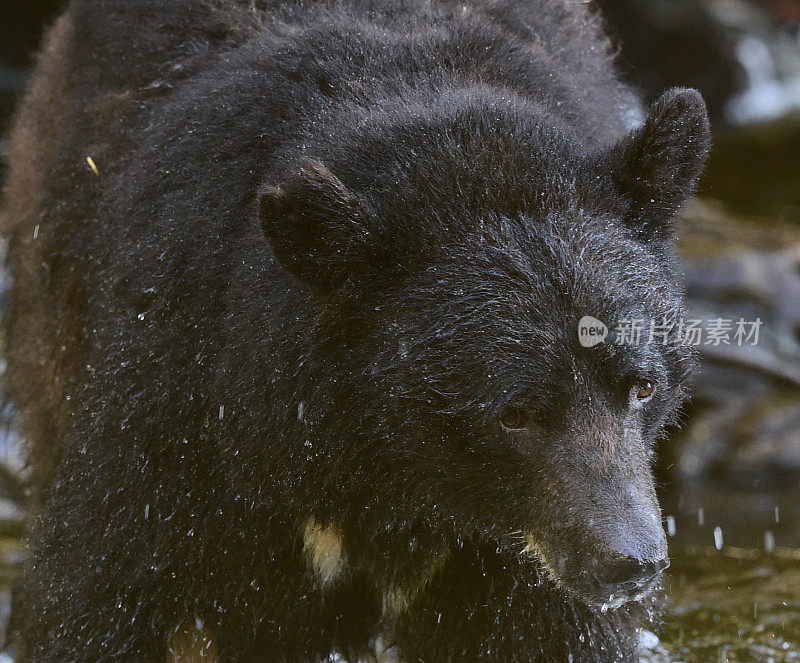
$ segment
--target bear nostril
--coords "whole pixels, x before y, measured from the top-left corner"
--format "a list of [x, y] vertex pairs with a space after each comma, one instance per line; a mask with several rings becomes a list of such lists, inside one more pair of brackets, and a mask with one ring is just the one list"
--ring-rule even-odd
[[625, 556], [620, 558], [609, 567], [599, 578], [604, 585], [624, 585], [634, 589], [640, 588], [653, 578], [669, 567], [670, 561], [666, 558], [654, 561], [646, 561], [633, 557]]

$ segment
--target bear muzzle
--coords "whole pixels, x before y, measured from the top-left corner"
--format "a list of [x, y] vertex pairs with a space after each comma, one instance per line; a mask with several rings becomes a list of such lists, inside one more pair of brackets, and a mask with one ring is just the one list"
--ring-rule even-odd
[[651, 518], [641, 519], [634, 525], [612, 530], [602, 545], [588, 550], [584, 559], [583, 568], [579, 575], [578, 586], [587, 602], [605, 608], [615, 608], [629, 601], [641, 599], [653, 591], [658, 585], [664, 571], [670, 566], [665, 535], [659, 520], [653, 517], [649, 526], [643, 526], [642, 519], [650, 522]]
[[607, 564], [593, 573], [592, 583], [596, 597], [590, 602], [595, 604], [599, 603], [602, 609], [616, 608], [629, 601], [642, 599], [657, 587], [661, 579], [662, 574], [670, 565], [669, 559], [665, 557], [657, 560], [643, 560], [633, 557], [621, 556], [615, 561]]

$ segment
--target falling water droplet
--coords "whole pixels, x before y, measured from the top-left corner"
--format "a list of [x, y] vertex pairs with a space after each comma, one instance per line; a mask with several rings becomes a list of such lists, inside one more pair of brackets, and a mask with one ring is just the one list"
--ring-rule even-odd
[[717, 550], [721, 550], [723, 546], [723, 539], [722, 530], [720, 526], [715, 527], [713, 532], [714, 538], [715, 546]]
[[774, 551], [775, 547], [775, 538], [773, 532], [770, 530], [766, 530], [764, 533], [764, 547], [765, 551], [769, 553]]
[[667, 532], [670, 537], [675, 536], [676, 532], [676, 522], [674, 516], [671, 515], [666, 517]]
[[700, 526], [704, 526], [704, 509], [700, 507], [697, 511], [697, 517], [698, 525]]

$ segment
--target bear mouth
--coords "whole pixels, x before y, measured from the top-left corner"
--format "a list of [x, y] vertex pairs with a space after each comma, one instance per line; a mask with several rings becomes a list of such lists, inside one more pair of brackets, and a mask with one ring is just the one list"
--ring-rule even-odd
[[615, 610], [626, 604], [634, 602], [642, 602], [658, 590], [662, 583], [662, 573], [643, 584], [628, 582], [620, 583], [611, 587], [604, 585], [593, 576], [585, 583], [581, 583], [579, 588], [570, 590], [568, 585], [562, 581], [562, 585], [571, 593], [579, 598], [592, 608], [598, 609], [603, 613]]
[[644, 583], [625, 582], [608, 585], [601, 582], [594, 573], [583, 571], [575, 575], [554, 570], [545, 562], [545, 567], [550, 577], [560, 589], [570, 596], [579, 600], [589, 607], [604, 614], [609, 611], [614, 611], [629, 603], [642, 602], [654, 593], [661, 586], [663, 575], [659, 575], [650, 579]]
[[580, 569], [573, 573], [569, 570], [578, 565], [577, 561], [571, 564], [566, 556], [559, 557], [559, 564], [553, 564], [533, 540], [531, 536], [527, 536], [523, 554], [530, 559], [535, 561], [558, 589], [569, 596], [580, 601], [588, 607], [604, 614], [610, 611], [614, 611], [629, 603], [642, 602], [660, 589], [663, 579], [663, 571], [642, 582], [603, 583], [598, 574], [589, 569], [590, 564], [580, 564]]

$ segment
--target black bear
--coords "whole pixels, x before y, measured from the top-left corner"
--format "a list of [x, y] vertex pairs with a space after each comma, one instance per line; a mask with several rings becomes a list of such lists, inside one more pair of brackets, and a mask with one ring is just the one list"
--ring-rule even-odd
[[380, 648], [407, 662], [635, 661], [638, 627], [657, 612], [659, 575], [667, 564], [665, 539], [650, 469], [653, 443], [674, 416], [694, 354], [672, 333], [667, 343], [581, 344], [579, 319], [663, 321], [681, 316], [681, 297], [672, 254], [670, 218], [690, 195], [708, 148], [709, 129], [703, 100], [692, 90], [671, 90], [643, 114], [634, 93], [618, 80], [599, 20], [585, 3], [556, 0], [255, 0], [74, 0], [49, 33], [10, 139], [8, 201], [13, 227], [9, 261], [15, 278], [9, 334], [10, 385], [31, 449], [30, 557], [17, 588], [10, 636], [21, 661], [324, 661], [334, 654], [355, 661]]

